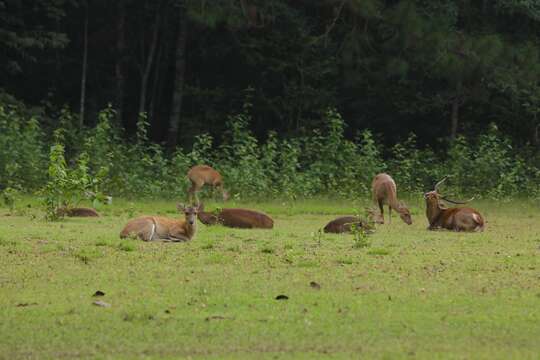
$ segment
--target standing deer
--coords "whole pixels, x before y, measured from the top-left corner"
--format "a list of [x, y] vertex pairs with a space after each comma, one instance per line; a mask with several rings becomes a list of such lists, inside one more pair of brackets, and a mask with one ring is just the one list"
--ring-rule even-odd
[[144, 216], [133, 219], [128, 222], [120, 234], [121, 238], [135, 236], [144, 241], [149, 241], [160, 240], [178, 242], [191, 240], [195, 235], [197, 228], [196, 220], [199, 209], [191, 206], [186, 207], [182, 204], [178, 204], [177, 209], [185, 214], [185, 219], [173, 219], [164, 217], [152, 216]]
[[273, 219], [264, 213], [252, 210], [239, 208], [227, 208], [212, 212], [212, 213], [203, 211], [203, 204], [200, 204], [200, 210], [198, 214], [198, 217], [201, 222], [206, 225], [211, 225], [220, 224], [227, 227], [240, 228], [260, 228], [269, 229], [273, 228]]
[[474, 199], [474, 197], [466, 201], [456, 201], [448, 199], [438, 193], [438, 188], [446, 179], [446, 177], [435, 185], [434, 190], [423, 194], [426, 201], [426, 214], [429, 224], [428, 230], [434, 230], [439, 228], [443, 228], [455, 231], [483, 231], [485, 222], [481, 214], [475, 209], [467, 207], [448, 208], [440, 201], [442, 200], [456, 204], [465, 204]]
[[188, 194], [190, 203], [193, 203], [193, 195], [199, 204], [199, 200], [197, 194], [202, 188], [206, 184], [219, 188], [222, 193], [223, 199], [224, 201], [228, 200], [229, 196], [228, 192], [224, 190], [222, 177], [220, 173], [211, 167], [206, 165], [197, 165], [188, 170], [187, 176], [191, 183], [192, 184], [188, 191]]
[[391, 223], [391, 210], [394, 209], [399, 215], [403, 221], [409, 225], [412, 224], [412, 219], [409, 211], [405, 204], [397, 199], [396, 183], [391, 177], [391, 176], [385, 173], [382, 173], [375, 176], [372, 182], [372, 189], [373, 201], [377, 203], [379, 207], [381, 216], [381, 223], [384, 223], [383, 205], [388, 203], [389, 219], [389, 223]]

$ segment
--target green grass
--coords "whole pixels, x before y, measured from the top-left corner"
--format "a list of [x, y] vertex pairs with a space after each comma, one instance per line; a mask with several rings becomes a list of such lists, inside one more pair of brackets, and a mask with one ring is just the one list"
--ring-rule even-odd
[[[176, 216], [174, 202], [132, 202], [115, 200], [100, 219], [70, 218], [58, 223], [47, 223], [34, 205], [22, 216], [7, 216], [8, 210], [0, 208], [0, 359], [35, 358], [179, 358], [183, 357], [242, 358], [496, 358], [537, 359], [540, 349], [540, 206], [520, 201], [510, 203], [474, 202], [488, 221], [485, 233], [428, 232], [422, 203], [412, 204], [414, 225], [407, 226], [394, 216], [392, 224], [378, 226], [367, 247], [355, 248], [353, 236], [321, 234], [318, 230], [337, 215], [351, 214], [365, 204], [330, 201], [283, 202], [230, 204], [260, 209], [275, 217], [274, 230], [245, 230], [200, 226], [196, 238], [188, 243], [146, 243], [135, 240], [120, 240], [117, 236], [130, 215], [157, 214]], [[92, 305], [97, 299], [110, 304], [110, 308]], [[91, 296], [99, 289], [106, 294], [100, 298]], [[277, 295], [287, 295], [289, 300], [275, 300]], [[320, 289], [309, 286], [312, 281], [320, 285]]]

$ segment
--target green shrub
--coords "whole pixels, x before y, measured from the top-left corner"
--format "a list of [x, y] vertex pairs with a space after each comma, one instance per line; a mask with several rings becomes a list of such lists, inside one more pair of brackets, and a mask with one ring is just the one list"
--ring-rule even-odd
[[[457, 196], [475, 195], [499, 199], [525, 194], [532, 198], [540, 198], [540, 157], [535, 149], [518, 149], [493, 126], [474, 140], [459, 136], [446, 149], [442, 147], [435, 152], [428, 147], [420, 148], [413, 133], [383, 154], [381, 145], [368, 128], [351, 140], [347, 138], [345, 121], [335, 109], [329, 109], [322, 117], [323, 127], [301, 136], [281, 138], [273, 131], [264, 139], [258, 139], [250, 130], [251, 106], [249, 97], [240, 114], [229, 116], [223, 138], [216, 140], [206, 133], [196, 136], [190, 149], [178, 149], [168, 154], [162, 146], [151, 142], [148, 137], [149, 125], [145, 116], [139, 117], [135, 136], [130, 142], [115, 122], [114, 110], [110, 106], [99, 113], [96, 127], [89, 129], [79, 129], [75, 124], [76, 117], [66, 109], [60, 111], [54, 135], [49, 140], [39, 118], [18, 107], [0, 106], [0, 190], [8, 188], [28, 193], [41, 188], [47, 214], [50, 219], [60, 206], [69, 206], [89, 196], [97, 201], [103, 200], [103, 193], [131, 197], [163, 197], [179, 199], [185, 198], [189, 184], [185, 174], [195, 164], [208, 164], [219, 170], [224, 177], [226, 187], [235, 198], [276, 198], [291, 199], [319, 196], [339, 197], [348, 199], [369, 197], [373, 175], [383, 171], [390, 173], [398, 184], [400, 194], [418, 194], [431, 188], [436, 181], [447, 175], [452, 175], [445, 186], [444, 192]], [[44, 150], [50, 146], [49, 160]], [[9, 200], [10, 189], [3, 196]]]

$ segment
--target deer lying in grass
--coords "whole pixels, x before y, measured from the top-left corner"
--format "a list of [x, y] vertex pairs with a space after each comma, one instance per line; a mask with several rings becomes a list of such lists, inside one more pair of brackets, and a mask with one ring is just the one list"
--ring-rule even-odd
[[451, 200], [446, 198], [438, 193], [438, 188], [446, 179], [446, 177], [435, 185], [434, 190], [423, 194], [426, 201], [426, 214], [429, 224], [428, 230], [434, 230], [439, 228], [443, 228], [455, 231], [484, 231], [484, 219], [478, 211], [472, 208], [466, 207], [448, 208], [440, 201], [442, 200], [456, 204], [465, 204], [474, 199], [474, 198], [464, 202]]
[[57, 211], [57, 215], [60, 217], [66, 216], [71, 217], [97, 217], [101, 216], [97, 213], [97, 211], [91, 208], [79, 207], [72, 208], [66, 207], [60, 207]]
[[335, 219], [329, 222], [322, 230], [326, 233], [348, 233], [352, 232], [353, 225], [360, 228], [368, 229], [369, 225], [366, 221], [356, 216], [343, 216]]
[[329, 222], [322, 230], [326, 233], [348, 233], [352, 232], [353, 225], [357, 227], [361, 227], [367, 230], [373, 230], [374, 226], [372, 225], [375, 223], [380, 223], [380, 216], [374, 210], [370, 209], [366, 209], [367, 214], [366, 219], [356, 216], [345, 216], [339, 217]]
[[203, 204], [200, 204], [201, 209], [198, 214], [198, 217], [201, 222], [206, 225], [211, 225], [220, 224], [227, 227], [240, 228], [254, 228], [273, 229], [273, 219], [264, 213], [248, 209], [234, 208], [229, 208], [217, 210], [211, 213], [203, 211]]
[[397, 199], [397, 190], [395, 181], [388, 174], [382, 173], [375, 176], [372, 182], [372, 189], [373, 201], [379, 206], [382, 224], [384, 222], [383, 205], [387, 203], [389, 214], [389, 222], [391, 222], [391, 210], [394, 209], [399, 215], [403, 221], [409, 225], [412, 224], [412, 219], [409, 211], [405, 204]]
[[137, 237], [144, 241], [151, 241], [160, 240], [178, 242], [191, 240], [195, 235], [197, 228], [197, 224], [196, 220], [199, 209], [191, 206], [186, 207], [182, 204], [178, 204], [177, 209], [185, 214], [185, 219], [173, 219], [164, 217], [152, 216], [144, 216], [133, 219], [128, 222], [120, 234], [120, 238], [133, 237]]
[[229, 196], [228, 192], [224, 189], [223, 184], [223, 180], [221, 174], [217, 171], [211, 167], [206, 165], [196, 165], [189, 170], [187, 176], [191, 183], [192, 184], [188, 191], [189, 202], [193, 204], [193, 198], [194, 196], [199, 204], [199, 200], [197, 194], [202, 188], [206, 184], [213, 186], [215, 188], [217, 188], [222, 192], [223, 200], [226, 201], [228, 200]]

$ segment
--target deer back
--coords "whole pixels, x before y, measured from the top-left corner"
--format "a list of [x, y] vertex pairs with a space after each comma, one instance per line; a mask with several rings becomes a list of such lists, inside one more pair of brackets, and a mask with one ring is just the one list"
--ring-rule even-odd
[[206, 165], [197, 165], [193, 167], [188, 171], [188, 177], [192, 182], [197, 183], [201, 182], [212, 185], [216, 185], [222, 183], [222, 177], [220, 173], [211, 167]]
[[466, 207], [458, 207], [456, 208], [442, 209], [440, 217], [435, 225], [446, 229], [460, 231], [482, 231], [484, 227], [484, 219], [478, 211], [472, 208]]
[[329, 222], [322, 230], [326, 233], [340, 233], [351, 232], [352, 225], [354, 224], [358, 226], [364, 226], [363, 222], [357, 217], [353, 216], [342, 216], [344, 217], [339, 217]]
[[253, 210], [238, 208], [227, 208], [213, 213], [203, 212], [199, 212], [199, 220], [206, 225], [211, 225], [220, 224], [224, 226], [238, 228], [265, 228], [269, 229], [273, 228], [273, 219], [264, 213]]
[[70, 217], [99, 217], [99, 215], [95, 209], [89, 208], [80, 207], [78, 208], [61, 208], [58, 210], [58, 214], [61, 215], [66, 215]]
[[246, 228], [265, 228], [269, 229], [273, 228], [273, 219], [264, 213], [252, 210], [238, 208], [240, 209], [223, 209], [218, 216], [223, 225], [231, 227]]
[[397, 194], [396, 183], [389, 174], [382, 173], [375, 176], [372, 182], [372, 193], [374, 200], [381, 201], [385, 202], [389, 204], [395, 204], [397, 207]]

